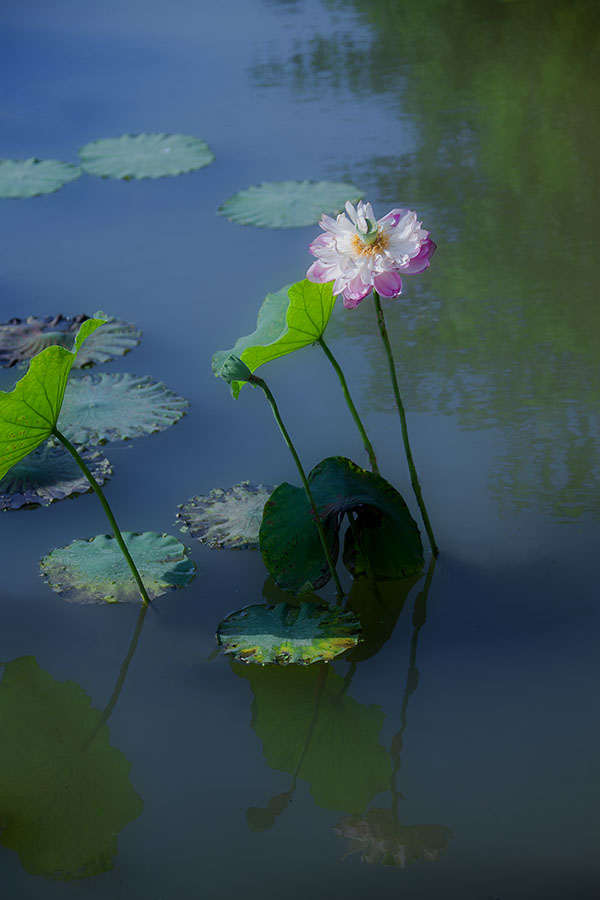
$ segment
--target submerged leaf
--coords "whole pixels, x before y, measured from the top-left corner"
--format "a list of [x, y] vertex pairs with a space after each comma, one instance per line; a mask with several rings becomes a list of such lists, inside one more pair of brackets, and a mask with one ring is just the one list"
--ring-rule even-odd
[[90, 142], [79, 150], [82, 169], [90, 175], [120, 179], [131, 179], [156, 178], [181, 174], [207, 166], [215, 160], [214, 155], [205, 142], [187, 135], [158, 133], [154, 134], [123, 135], [117, 138], [102, 139]]
[[260, 526], [265, 503], [273, 490], [271, 486], [255, 485], [248, 480], [234, 485], [227, 490], [213, 488], [208, 495], [198, 495], [180, 505], [177, 517], [182, 523], [181, 530], [189, 533], [195, 539], [213, 549], [257, 549]]
[[[37, 317], [31, 316], [25, 319], [13, 318], [7, 323], [0, 325], [0, 365], [8, 367], [29, 360], [49, 346], [58, 345], [70, 350], [73, 346], [75, 336], [81, 324], [89, 318], [86, 314], [72, 317], [57, 316]], [[89, 336], [73, 364], [74, 369], [98, 363], [104, 363], [118, 356], [122, 356], [138, 344], [141, 338], [141, 333], [135, 324], [109, 318], [100, 330]]]
[[273, 663], [285, 666], [291, 664], [309, 665], [318, 662], [328, 662], [356, 645], [360, 639], [360, 625], [352, 615], [337, 608], [306, 603], [295, 605], [281, 603], [274, 606], [261, 604], [249, 606], [233, 613], [220, 623], [217, 632], [217, 641], [238, 661], [263, 665]]
[[137, 376], [130, 373], [101, 373], [70, 378], [66, 390], [60, 420], [60, 428], [71, 441], [82, 444], [93, 444], [122, 439], [129, 439], [161, 431], [174, 424], [184, 415], [189, 403], [181, 396], [167, 389], [163, 383], [154, 381], [150, 376]]
[[363, 814], [346, 819], [334, 827], [334, 833], [349, 840], [346, 856], [355, 853], [360, 853], [362, 862], [396, 867], [402, 869], [419, 859], [423, 859], [432, 862], [436, 861], [443, 855], [452, 836], [451, 829], [435, 824], [404, 825], [397, 822], [389, 810], [379, 809], [372, 809]]
[[82, 169], [71, 163], [66, 163], [55, 160], [41, 160], [34, 158], [25, 160], [0, 160], [0, 197], [9, 198], [26, 198], [54, 192], [65, 184], [79, 177]]
[[[221, 375], [223, 365], [231, 355], [238, 356], [253, 373], [260, 365], [310, 345], [323, 336], [335, 304], [331, 283], [315, 284], [306, 279], [267, 295], [258, 313], [257, 327], [253, 333], [238, 339], [233, 348], [215, 353], [212, 360], [212, 367], [216, 376]], [[231, 387], [234, 397], [238, 397], [243, 381], [231, 381]]]
[[65, 881], [96, 875], [111, 869], [117, 850], [117, 836], [126, 824], [141, 814], [143, 802], [130, 783], [130, 763], [121, 752], [110, 744], [109, 730], [99, 710], [93, 708], [89, 696], [73, 681], [58, 682], [38, 666], [33, 657], [21, 657], [6, 664], [0, 687], [0, 844], [18, 853], [23, 868], [31, 874]]
[[[140, 602], [140, 592], [114, 536], [99, 535], [89, 540], [77, 540], [64, 547], [55, 549], [41, 560], [41, 569], [50, 587], [67, 601], [83, 604], [110, 602]], [[139, 572], [149, 597], [153, 599], [173, 589], [185, 586], [194, 575], [195, 565], [188, 557], [188, 548], [171, 535], [152, 532], [136, 533], [123, 531], [123, 538]]]
[[[62, 446], [53, 446], [47, 441], [23, 459], [16, 463], [0, 481], [0, 509], [16, 509], [25, 506], [46, 506], [53, 502], [91, 491], [91, 486], [71, 454]], [[98, 484], [102, 485], [112, 473], [112, 467], [109, 462], [100, 452], [79, 448], [80, 455]]]
[[344, 209], [346, 201], [357, 202], [364, 196], [364, 192], [351, 183], [298, 181], [285, 181], [281, 182], [268, 182], [240, 191], [223, 203], [219, 210], [221, 214], [240, 224], [272, 228], [284, 228], [308, 226], [317, 223], [323, 213], [333, 214]]

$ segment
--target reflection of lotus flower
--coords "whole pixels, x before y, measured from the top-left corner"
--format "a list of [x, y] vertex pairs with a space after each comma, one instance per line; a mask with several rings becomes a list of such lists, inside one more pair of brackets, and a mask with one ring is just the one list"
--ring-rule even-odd
[[403, 869], [408, 865], [418, 859], [436, 861], [446, 849], [448, 841], [452, 835], [451, 830], [439, 825], [424, 825], [404, 826], [394, 822], [390, 812], [386, 810], [371, 810], [363, 815], [347, 818], [334, 828], [335, 833], [349, 840], [347, 855], [360, 851], [363, 862], [393, 866]]
[[356, 209], [350, 202], [346, 203], [346, 215], [341, 213], [336, 220], [324, 214], [319, 225], [326, 232], [312, 242], [309, 249], [318, 260], [308, 269], [307, 278], [315, 283], [334, 281], [333, 294], [343, 293], [345, 308], [355, 308], [373, 288], [382, 296], [390, 298], [398, 296], [402, 290], [401, 274], [416, 274], [427, 268], [435, 247], [427, 231], [423, 230], [415, 212], [404, 209], [394, 209], [377, 222], [371, 204], [360, 201]]

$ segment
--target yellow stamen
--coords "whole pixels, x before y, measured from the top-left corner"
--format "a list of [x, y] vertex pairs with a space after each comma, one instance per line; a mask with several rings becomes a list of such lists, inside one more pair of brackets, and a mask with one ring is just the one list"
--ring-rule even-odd
[[389, 244], [389, 236], [384, 232], [379, 232], [375, 241], [369, 244], [364, 243], [357, 233], [352, 238], [352, 246], [354, 250], [358, 255], [370, 257], [384, 252], [387, 248]]

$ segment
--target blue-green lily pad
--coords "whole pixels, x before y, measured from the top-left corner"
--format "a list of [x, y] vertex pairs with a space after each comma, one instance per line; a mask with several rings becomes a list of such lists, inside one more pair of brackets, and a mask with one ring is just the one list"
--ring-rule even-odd
[[174, 424], [184, 415], [190, 403], [181, 396], [167, 389], [163, 383], [154, 381], [150, 376], [137, 376], [130, 373], [100, 373], [71, 378], [67, 386], [59, 421], [60, 430], [73, 442], [86, 445], [118, 440], [126, 440], [161, 431]]
[[156, 178], [181, 174], [205, 167], [214, 161], [214, 155], [206, 143], [194, 137], [178, 134], [157, 133], [153, 134], [123, 135], [119, 137], [96, 140], [87, 144], [79, 150], [82, 170], [91, 175], [119, 179], [133, 179]]
[[192, 537], [213, 549], [258, 549], [259, 531], [265, 502], [273, 491], [273, 487], [252, 484], [248, 480], [234, 485], [228, 489], [213, 489], [206, 495], [197, 495], [178, 507], [180, 511], [176, 518], [182, 522], [181, 531], [190, 533]]
[[34, 158], [23, 160], [0, 160], [0, 197], [7, 198], [26, 198], [54, 192], [67, 183], [79, 177], [81, 173], [81, 169], [73, 164], [54, 160], [41, 160]]
[[270, 663], [285, 665], [293, 664], [306, 665], [318, 662], [327, 662], [356, 646], [360, 639], [360, 625], [353, 615], [337, 608], [306, 603], [295, 605], [281, 603], [274, 606], [262, 604], [249, 606], [233, 613], [220, 623], [217, 632], [217, 640], [224, 648], [224, 652], [232, 655], [236, 661], [264, 665]]
[[267, 182], [257, 186], [252, 186], [235, 194], [221, 205], [218, 212], [239, 224], [270, 228], [286, 228], [308, 226], [319, 222], [322, 214], [334, 214], [342, 211], [348, 199], [354, 204], [364, 196], [364, 192], [351, 183], [299, 181], [284, 181], [282, 182]]
[[[0, 510], [16, 509], [26, 506], [46, 506], [53, 502], [91, 491], [91, 486], [71, 454], [62, 445], [54, 446], [46, 442], [14, 465], [0, 481]], [[113, 471], [110, 463], [100, 452], [79, 448], [79, 454], [91, 472], [97, 483], [101, 485], [109, 478]]]
[[[109, 535], [99, 535], [89, 540], [77, 540], [64, 547], [55, 549], [41, 560], [41, 569], [50, 587], [64, 599], [70, 602], [85, 604], [95, 603], [140, 602], [139, 590], [115, 538]], [[195, 574], [195, 564], [188, 557], [188, 548], [171, 535], [152, 532], [123, 532], [123, 538], [139, 572], [149, 597], [153, 599], [171, 590], [185, 586]]]

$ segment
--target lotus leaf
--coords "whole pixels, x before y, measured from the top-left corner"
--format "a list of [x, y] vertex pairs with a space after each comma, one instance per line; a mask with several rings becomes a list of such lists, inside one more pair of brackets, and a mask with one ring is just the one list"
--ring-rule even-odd
[[109, 743], [110, 735], [100, 711], [92, 707], [90, 698], [79, 685], [71, 681], [59, 682], [38, 666], [33, 657], [21, 657], [6, 664], [0, 687], [0, 843], [18, 853], [23, 867], [30, 874], [67, 881], [99, 874], [112, 868], [112, 860], [117, 852], [117, 836], [126, 824], [141, 814], [143, 802], [130, 783], [130, 764], [123, 754]]
[[265, 502], [272, 492], [273, 488], [244, 481], [226, 490], [213, 488], [207, 496], [197, 495], [178, 507], [180, 511], [176, 516], [182, 523], [181, 532], [189, 532], [192, 537], [213, 549], [257, 549], [259, 532]]
[[[90, 484], [70, 453], [63, 446], [53, 446], [50, 442], [46, 442], [13, 466], [0, 482], [0, 509], [15, 509], [25, 506], [46, 506], [53, 502], [90, 491]], [[112, 466], [100, 452], [79, 448], [80, 455], [97, 482], [102, 485], [112, 473]]]
[[423, 859], [432, 862], [439, 860], [446, 850], [453, 833], [448, 828], [435, 824], [403, 825], [395, 821], [391, 811], [382, 809], [372, 809], [364, 813], [344, 820], [334, 827], [334, 832], [341, 837], [348, 839], [348, 849], [345, 856], [355, 853], [360, 853], [362, 862], [396, 867], [402, 869], [419, 859]]
[[[26, 319], [13, 318], [7, 323], [0, 325], [0, 365], [9, 367], [30, 359], [49, 346], [56, 345], [72, 349], [74, 337], [82, 322], [89, 318], [85, 314], [72, 318], [59, 315], [52, 317], [37, 317], [31, 316]], [[138, 344], [141, 338], [141, 333], [134, 324], [109, 318], [100, 330], [91, 335], [81, 349], [73, 365], [74, 369], [98, 363], [104, 363], [118, 356], [122, 356]]]
[[306, 603], [295, 605], [281, 603], [274, 606], [262, 604], [252, 605], [233, 613], [220, 623], [217, 632], [217, 641], [238, 661], [263, 665], [268, 663], [309, 665], [316, 662], [328, 662], [356, 645], [360, 639], [360, 626], [352, 614], [344, 612], [337, 608]]
[[150, 376], [137, 376], [130, 373], [101, 373], [70, 378], [68, 383], [60, 419], [60, 430], [74, 443], [87, 444], [102, 443], [121, 439], [125, 440], [161, 431], [177, 422], [184, 414], [189, 404], [187, 400], [167, 389], [163, 383], [154, 381]]
[[[89, 540], [77, 540], [64, 547], [55, 549], [41, 560], [41, 569], [50, 587], [67, 601], [82, 604], [110, 602], [140, 602], [140, 593], [115, 538], [111, 535], [99, 535]], [[188, 549], [174, 537], [168, 534], [123, 532], [123, 538], [139, 572], [150, 598], [153, 599], [173, 589], [185, 586], [194, 575], [195, 565], [188, 557]]]
[[61, 162], [56, 160], [39, 160], [35, 158], [24, 160], [0, 160], [0, 197], [9, 198], [26, 198], [54, 192], [65, 184], [79, 177], [81, 173], [81, 169], [73, 164]]
[[205, 167], [214, 161], [214, 155], [206, 143], [196, 138], [180, 134], [172, 134], [159, 133], [133, 135], [125, 134], [117, 138], [111, 138], [92, 141], [80, 149], [81, 168], [90, 175], [120, 179], [131, 179], [156, 178], [181, 174]]
[[307, 226], [317, 223], [323, 214], [334, 214], [344, 209], [346, 201], [356, 202], [364, 196], [364, 192], [352, 184], [326, 181], [315, 182], [307, 181], [285, 181], [281, 182], [269, 182], [240, 191], [223, 203], [219, 210], [221, 214], [240, 224], [271, 228], [286, 228]]

